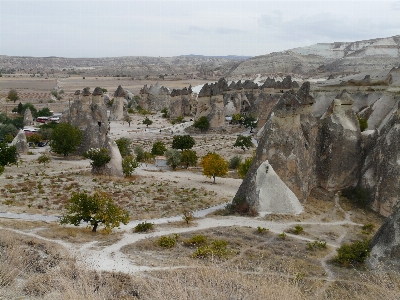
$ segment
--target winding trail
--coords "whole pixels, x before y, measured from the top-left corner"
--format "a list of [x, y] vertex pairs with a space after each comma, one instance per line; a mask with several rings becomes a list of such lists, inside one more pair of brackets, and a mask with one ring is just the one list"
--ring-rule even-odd
[[[274, 233], [279, 234], [296, 225], [303, 225], [323, 226], [327, 228], [337, 225], [345, 225], [360, 226], [362, 225], [352, 222], [349, 214], [343, 210], [339, 203], [339, 198], [337, 194], [335, 197], [335, 209], [345, 212], [345, 219], [340, 221], [328, 222], [284, 222], [266, 221], [259, 218], [252, 218], [231, 216], [223, 217], [204, 217], [208, 214], [224, 206], [225, 204], [194, 212], [196, 219], [197, 227], [169, 228], [165, 228], [159, 227], [153, 232], [146, 234], [133, 233], [132, 229], [142, 221], [132, 221], [126, 225], [122, 225], [120, 228], [124, 233], [121, 239], [112, 245], [104, 246], [97, 246], [97, 241], [85, 243], [80, 246], [60, 240], [56, 240], [45, 238], [33, 232], [25, 232], [20, 230], [8, 229], [23, 235], [34, 237], [61, 245], [68, 249], [77, 260], [83, 263], [90, 268], [101, 271], [114, 271], [132, 274], [138, 272], [153, 270], [160, 270], [184, 268], [190, 268], [191, 266], [161, 267], [153, 267], [136, 265], [130, 258], [121, 251], [122, 247], [144, 239], [158, 237], [164, 235], [176, 234], [194, 231], [199, 231], [211, 228], [235, 226], [243, 226], [257, 228], [258, 226], [267, 228]], [[323, 293], [332, 281], [336, 279], [334, 273], [330, 268], [327, 262], [335, 255], [337, 248], [347, 233], [346, 230], [335, 243], [328, 243], [332, 248], [331, 252], [321, 259], [321, 264], [325, 271], [326, 277], [321, 279], [327, 280], [325, 284], [321, 289], [319, 293]], [[57, 217], [51, 216], [20, 214], [0, 213], [0, 217], [27, 220], [37, 220], [49, 222], [57, 221]], [[159, 225], [182, 220], [182, 216], [175, 216], [175, 217], [152, 219], [146, 221]], [[304, 236], [287, 233], [287, 235], [293, 238], [305, 241], [314, 241], [315, 239], [308, 238]]]

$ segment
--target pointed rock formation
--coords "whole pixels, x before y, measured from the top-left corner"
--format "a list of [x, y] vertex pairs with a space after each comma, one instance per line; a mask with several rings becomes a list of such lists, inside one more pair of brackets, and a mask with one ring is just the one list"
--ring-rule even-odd
[[23, 130], [20, 130], [17, 135], [13, 140], [11, 144], [11, 145], [16, 146], [17, 152], [20, 154], [27, 154], [29, 150], [27, 141], [25, 133]]
[[125, 92], [123, 88], [122, 88], [120, 84], [117, 89], [114, 93], [114, 101], [111, 108], [110, 113], [110, 120], [115, 121], [119, 121], [124, 119], [124, 109], [123, 111], [124, 106]]
[[30, 109], [29, 108], [28, 106], [25, 110], [24, 115], [24, 126], [28, 126], [33, 124], [33, 117]]

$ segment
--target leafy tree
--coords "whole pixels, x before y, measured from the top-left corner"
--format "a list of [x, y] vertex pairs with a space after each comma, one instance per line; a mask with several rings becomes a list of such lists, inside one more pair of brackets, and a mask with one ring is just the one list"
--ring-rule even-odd
[[178, 150], [190, 149], [195, 145], [195, 141], [194, 141], [193, 137], [192, 137], [188, 135], [180, 136], [182, 135], [177, 135], [173, 137], [172, 146], [173, 149], [180, 149]]
[[362, 240], [357, 240], [352, 243], [348, 244], [344, 244], [335, 251], [337, 251], [337, 255], [334, 260], [334, 261], [347, 267], [351, 266], [355, 264], [361, 264], [365, 262], [366, 258], [368, 258], [370, 254], [369, 244], [371, 240], [366, 239]]
[[89, 164], [91, 164], [93, 173], [101, 173], [104, 169], [107, 163], [111, 160], [111, 156], [109, 154], [108, 150], [105, 148], [92, 148], [82, 154], [84, 157], [89, 159], [93, 161]]
[[202, 158], [201, 163], [201, 164], [203, 168], [203, 175], [204, 175], [210, 178], [212, 177], [215, 184], [215, 177], [218, 176], [222, 176], [227, 175], [228, 171], [228, 162], [224, 159], [218, 154], [214, 152], [210, 152]]
[[186, 166], [186, 170], [189, 166], [196, 166], [198, 159], [196, 152], [194, 150], [190, 150], [186, 149], [188, 150], [183, 150], [181, 154], [181, 163], [185, 165]]
[[8, 94], [7, 98], [11, 101], [15, 102], [14, 103], [18, 100], [19, 100], [19, 97], [17, 91], [15, 89], [11, 89], [8, 93]]
[[167, 151], [167, 149], [165, 145], [162, 141], [158, 141], [154, 142], [151, 150], [151, 154], [154, 156], [160, 155], [164, 155], [165, 151]]
[[122, 161], [122, 165], [123, 173], [126, 177], [132, 176], [133, 173], [136, 168], [139, 167], [140, 163], [131, 155], [127, 156], [125, 156]]
[[23, 117], [17, 116], [19, 117], [16, 117], [12, 119], [10, 119], [10, 123], [14, 125], [17, 128], [23, 128], [24, 126], [24, 121]]
[[21, 102], [19, 102], [17, 109], [17, 113], [19, 114], [23, 114], [24, 110], [23, 106]]
[[202, 133], [203, 131], [204, 130], [208, 130], [210, 126], [210, 123], [207, 117], [203, 116], [194, 122], [193, 127], [201, 130]]
[[46, 107], [38, 111], [37, 112], [36, 114], [35, 112], [35, 117], [50, 116], [52, 116], [52, 113], [51, 113], [49, 108]]
[[131, 146], [131, 140], [127, 138], [120, 138], [115, 141], [117, 145], [121, 155], [123, 157], [131, 155], [130, 144]]
[[253, 157], [247, 158], [244, 162], [239, 164], [237, 168], [238, 176], [243, 179], [246, 175], [254, 159], [254, 155]]
[[28, 102], [29, 103], [25, 103], [23, 106], [23, 114], [27, 108], [29, 108], [31, 112], [33, 117], [36, 118], [37, 116], [37, 110], [34, 106], [34, 105]]
[[239, 147], [244, 151], [249, 148], [254, 146], [254, 144], [252, 142], [252, 138], [251, 136], [247, 136], [247, 137], [242, 135], [238, 135], [236, 140], [233, 146], [235, 147]]
[[131, 123], [133, 120], [130, 116], [126, 116], [124, 120], [126, 122], [129, 124], [129, 128], [131, 124]]
[[152, 121], [147, 117], [141, 122], [146, 125], [147, 128], [149, 125], [153, 124], [153, 121]]
[[50, 147], [52, 151], [58, 154], [63, 154], [65, 158], [69, 154], [75, 152], [82, 140], [83, 135], [80, 129], [68, 123], [61, 123], [54, 128], [52, 134], [51, 138]]
[[232, 116], [232, 120], [234, 124], [242, 123], [243, 118], [241, 114], [233, 114]]
[[180, 164], [181, 160], [181, 156], [180, 152], [174, 149], [170, 149], [165, 152], [165, 156], [167, 159], [166, 164], [170, 166], [174, 171], [179, 164]]
[[109, 91], [105, 88], [101, 88], [102, 92], [105, 93]]
[[8, 146], [6, 143], [2, 142], [0, 144], [0, 164], [1, 166], [5, 166], [8, 164], [13, 164], [17, 163], [17, 160], [18, 156], [16, 146]]
[[5, 135], [4, 140], [5, 143], [10, 143], [14, 140], [14, 136], [11, 134], [9, 133]]
[[136, 156], [136, 160], [139, 162], [145, 161], [144, 160], [144, 155], [145, 157], [144, 153], [145, 153], [142, 147], [138, 145], [134, 148], [134, 152]]
[[252, 133], [253, 128], [257, 127], [258, 120], [253, 116], [249, 115], [244, 117], [243, 124], [245, 128], [250, 128], [250, 133]]
[[7, 124], [7, 122], [9, 119], [6, 114], [7, 113], [0, 113], [0, 124]]
[[92, 232], [96, 232], [97, 228], [100, 224], [104, 225], [104, 231], [109, 234], [113, 228], [120, 226], [120, 222], [126, 225], [129, 221], [129, 215], [127, 211], [116, 205], [110, 196], [103, 192], [96, 192], [91, 196], [84, 192], [79, 193], [73, 193], [66, 207], [66, 212], [59, 219], [60, 224], [71, 224], [77, 226], [81, 223], [81, 221], [88, 223], [92, 228]]
[[12, 124], [3, 124], [5, 125], [0, 125], [0, 139], [4, 139], [6, 135], [11, 134], [12, 136], [16, 136], [18, 133], [18, 129]]
[[36, 134], [33, 134], [27, 137], [27, 141], [33, 143], [37, 145], [42, 139], [42, 136], [40, 134], [34, 133]]

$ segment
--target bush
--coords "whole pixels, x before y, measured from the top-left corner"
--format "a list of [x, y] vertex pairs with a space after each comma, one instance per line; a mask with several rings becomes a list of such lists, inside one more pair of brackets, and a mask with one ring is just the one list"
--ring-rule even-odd
[[370, 254], [369, 246], [370, 240], [365, 239], [363, 240], [357, 240], [352, 243], [348, 244], [344, 244], [335, 251], [337, 251], [337, 255], [334, 260], [337, 263], [347, 267], [355, 265], [364, 263], [366, 259]]
[[0, 164], [1, 166], [5, 166], [8, 164], [16, 164], [17, 162], [18, 153], [17, 152], [16, 146], [9, 146], [5, 143], [4, 142], [0, 142]]
[[40, 155], [37, 160], [39, 164], [43, 164], [42, 163], [45, 165], [51, 161], [51, 157], [48, 155], [44, 153]]
[[235, 156], [229, 160], [229, 164], [228, 165], [229, 169], [237, 169], [242, 160], [243, 159], [239, 156]]
[[145, 222], [140, 223], [134, 228], [134, 232], [146, 232], [152, 230], [153, 230], [154, 226], [154, 224], [153, 223], [149, 223], [145, 221]]
[[198, 247], [192, 255], [192, 257], [197, 258], [205, 258], [211, 256], [216, 256], [220, 258], [225, 256], [228, 254], [227, 245], [228, 245], [227, 241], [223, 240], [217, 240], [219, 239], [212, 241], [211, 245], [206, 245]]
[[174, 236], [161, 236], [160, 239], [157, 240], [157, 243], [160, 247], [165, 248], [171, 248], [175, 246], [176, 244], [176, 237]]
[[0, 175], [3, 173], [5, 168], [3, 167], [5, 166], [0, 165]]
[[83, 154], [84, 157], [89, 159], [92, 160], [91, 164], [93, 168], [101, 168], [105, 166], [111, 159], [111, 157], [108, 152], [109, 151], [105, 148], [92, 148]]
[[312, 242], [309, 242], [307, 243], [309, 250], [322, 249], [326, 248], [326, 242], [324, 241], [316, 241]]
[[120, 138], [115, 141], [117, 145], [121, 155], [123, 157], [131, 155], [130, 147], [131, 141], [130, 139], [126, 138]]
[[142, 147], [138, 145], [134, 148], [134, 152], [136, 156], [136, 160], [139, 162], [145, 161], [144, 160], [144, 155], [145, 157], [144, 153], [145, 153]]
[[254, 156], [251, 157], [246, 159], [245, 160], [243, 163], [239, 163], [239, 166], [237, 168], [238, 176], [243, 179], [244, 179], [253, 162], [254, 158]]
[[365, 131], [368, 127], [368, 119], [366, 118], [362, 118], [359, 116], [357, 116], [359, 123], [360, 130], [361, 132]]
[[277, 236], [281, 237], [280, 238], [284, 240], [285, 238], [286, 240], [286, 236], [287, 236], [285, 232], [283, 232]]
[[207, 238], [203, 235], [197, 235], [193, 236], [189, 239], [183, 242], [184, 245], [187, 246], [198, 246], [207, 244]]
[[185, 224], [189, 224], [189, 222], [191, 222], [194, 218], [193, 213], [189, 211], [184, 211], [183, 214], [182, 219], [187, 223]]
[[289, 232], [297, 235], [302, 233], [304, 230], [304, 228], [302, 226], [298, 225], [297, 224], [294, 228], [289, 231]]
[[369, 223], [364, 225], [361, 228], [361, 233], [364, 234], [368, 235], [372, 233], [375, 226], [373, 225], [375, 224]]
[[365, 189], [360, 187], [352, 187], [342, 190], [342, 196], [346, 197], [349, 201], [358, 205], [365, 206], [370, 202], [370, 196], [369, 192]]
[[123, 174], [127, 177], [132, 176], [133, 173], [136, 168], [139, 167], [139, 162], [132, 156], [127, 156], [123, 158], [122, 163]]
[[268, 230], [268, 229], [258, 226], [256, 230], [256, 233], [261, 234], [263, 234], [267, 232]]

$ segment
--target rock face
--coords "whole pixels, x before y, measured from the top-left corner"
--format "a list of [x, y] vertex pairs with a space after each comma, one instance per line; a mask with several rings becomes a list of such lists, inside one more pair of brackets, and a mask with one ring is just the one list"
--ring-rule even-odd
[[29, 150], [27, 141], [25, 133], [23, 130], [20, 130], [17, 135], [13, 140], [11, 144], [14, 146], [16, 146], [17, 152], [21, 154], [27, 154]]
[[366, 262], [369, 267], [373, 269], [379, 269], [399, 271], [400, 269], [400, 203], [393, 208], [393, 213], [386, 219], [384, 223], [375, 235], [371, 241], [370, 246], [371, 252], [369, 257]]
[[[377, 95], [368, 95], [350, 94], [344, 90], [333, 99], [321, 117], [315, 114], [314, 100], [310, 93], [310, 85], [306, 81], [298, 92], [290, 91], [283, 94], [272, 110], [266, 122], [258, 135], [260, 139], [255, 158], [249, 171], [235, 197], [244, 198], [251, 205], [258, 207], [259, 196], [255, 196], [259, 188], [256, 180], [258, 168], [267, 160], [281, 179], [300, 201], [306, 201], [312, 189], [318, 186], [329, 191], [338, 191], [351, 186], [361, 186], [369, 191], [373, 200], [372, 208], [385, 216], [391, 215], [392, 208], [400, 198], [400, 124], [399, 101], [393, 96], [389, 98], [382, 94], [378, 100], [371, 101], [363, 112], [370, 110], [369, 114], [373, 124], [377, 124], [378, 128], [361, 133], [358, 119], [354, 111], [354, 106], [362, 107], [361, 103], [368, 103], [368, 99]], [[386, 100], [387, 107], [379, 109], [376, 102]]]
[[71, 105], [70, 110], [65, 111], [62, 116], [60, 122], [68, 122], [72, 125], [78, 127], [83, 133], [83, 141], [77, 150], [77, 154], [81, 155], [91, 148], [105, 148], [108, 150], [111, 157], [111, 161], [106, 166], [104, 175], [117, 176], [122, 176], [122, 157], [115, 143], [107, 135], [109, 128], [109, 124], [106, 109], [104, 105], [94, 104], [88, 104], [86, 99], [75, 98], [74, 102]]
[[380, 132], [376, 130], [376, 135], [371, 137], [365, 142], [366, 146], [366, 157], [362, 168], [361, 185], [371, 192], [372, 200], [373, 201], [372, 208], [383, 216], [387, 216], [391, 214], [392, 208], [400, 199], [400, 109], [398, 108], [392, 115], [388, 123], [384, 126]]
[[303, 209], [299, 201], [295, 195], [277, 175], [267, 160], [258, 167], [254, 180], [256, 189], [251, 191], [254, 195], [250, 196], [255, 199], [254, 205], [259, 212], [265, 212], [289, 214], [296, 214], [301, 213]]
[[110, 120], [117, 121], [123, 120], [124, 118], [124, 104], [125, 94], [126, 96], [124, 89], [119, 85], [117, 89], [114, 93], [114, 101], [111, 108], [110, 113]]
[[24, 116], [24, 125], [27, 126], [32, 125], [33, 123], [33, 117], [31, 111], [28, 106], [28, 108], [25, 109]]

